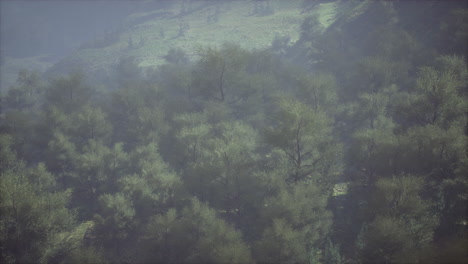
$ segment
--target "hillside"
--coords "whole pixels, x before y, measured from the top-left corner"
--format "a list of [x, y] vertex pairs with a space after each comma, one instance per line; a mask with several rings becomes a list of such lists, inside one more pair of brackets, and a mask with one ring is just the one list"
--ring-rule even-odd
[[16, 81], [18, 71], [23, 68], [47, 73], [48, 76], [60, 75], [77, 69], [94, 74], [106, 75], [109, 67], [116, 64], [121, 57], [134, 56], [141, 67], [146, 68], [159, 65], [164, 62], [163, 56], [172, 48], [177, 47], [185, 50], [191, 59], [196, 58], [198, 47], [209, 46], [219, 46], [225, 42], [239, 43], [245, 49], [259, 49], [268, 47], [276, 36], [290, 36], [290, 45], [297, 41], [300, 35], [300, 25], [305, 17], [316, 13], [325, 29], [338, 19], [338, 15], [353, 8], [357, 4], [352, 4], [348, 1], [318, 1], [310, 8], [303, 8], [302, 0], [295, 1], [273, 1], [263, 2], [241, 1], [196, 1], [185, 4], [181, 2], [161, 9], [153, 9], [146, 12], [136, 12], [126, 18], [121, 28], [101, 36], [97, 36], [95, 40], [81, 44], [80, 48], [64, 58], [60, 59], [51, 54], [18, 59], [6, 58], [1, 67], [2, 79], [1, 84], [3, 92]]
[[183, 49], [192, 59], [196, 57], [198, 48], [205, 46], [219, 46], [225, 42], [239, 43], [245, 49], [256, 49], [268, 47], [271, 43], [275, 36], [289, 36], [293, 42], [298, 40], [300, 33], [299, 29], [303, 19], [312, 12], [323, 12], [323, 23], [329, 23], [337, 3], [327, 3], [319, 5], [308, 12], [301, 12], [301, 1], [272, 1], [268, 4], [273, 10], [273, 14], [255, 13], [255, 6], [267, 7], [265, 4], [256, 4], [252, 2], [238, 1], [217, 3], [210, 1], [196, 1], [190, 5], [178, 4], [166, 9], [133, 14], [127, 18], [125, 28], [115, 43], [103, 48], [89, 48], [79, 50], [50, 69], [49, 73], [61, 73], [75, 67], [80, 69], [80, 65], [87, 65], [87, 69], [94, 71], [104, 70], [109, 66], [118, 62], [119, 58], [127, 56], [134, 56], [142, 67], [150, 67], [162, 64], [169, 49], [176, 47]]

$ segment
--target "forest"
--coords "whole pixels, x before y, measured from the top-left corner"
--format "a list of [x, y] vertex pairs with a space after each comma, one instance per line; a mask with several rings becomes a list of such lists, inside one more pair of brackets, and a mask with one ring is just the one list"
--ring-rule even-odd
[[[144, 70], [134, 56], [121, 57], [105, 79], [98, 80], [80, 68], [50, 79], [36, 71], [21, 69], [14, 85], [0, 95], [0, 263], [337, 263], [468, 263], [468, 210], [468, 70], [467, 66], [468, 10], [465, 1], [443, 2], [371, 1], [371, 6], [354, 17], [350, 16], [324, 30], [316, 16], [308, 16], [301, 22], [299, 39], [293, 43], [285, 36], [277, 36], [268, 49], [247, 49], [236, 43], [199, 47], [195, 58], [176, 46], [164, 56], [165, 64]], [[317, 1], [304, 1], [303, 9], [313, 8]]]

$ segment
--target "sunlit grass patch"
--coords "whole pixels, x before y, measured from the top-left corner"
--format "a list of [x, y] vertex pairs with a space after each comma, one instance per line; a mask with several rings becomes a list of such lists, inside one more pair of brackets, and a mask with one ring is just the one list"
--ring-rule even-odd
[[335, 185], [333, 189], [333, 196], [337, 196], [346, 195], [348, 191], [348, 188], [350, 183], [348, 182], [345, 182], [336, 184]]

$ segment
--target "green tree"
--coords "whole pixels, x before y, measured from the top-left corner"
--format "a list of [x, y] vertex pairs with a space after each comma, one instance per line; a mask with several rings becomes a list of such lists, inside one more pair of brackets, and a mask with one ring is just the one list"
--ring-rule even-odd
[[396, 108], [397, 113], [400, 117], [399, 122], [405, 131], [403, 138], [408, 148], [405, 167], [408, 172], [427, 176], [428, 180], [434, 182], [429, 195], [437, 205], [437, 210], [441, 216], [441, 224], [437, 231], [438, 237], [456, 236], [460, 227], [459, 223], [464, 216], [462, 202], [463, 192], [460, 188], [466, 185], [463, 174], [466, 174], [466, 126], [468, 101], [466, 91], [468, 71], [464, 59], [458, 56], [441, 56], [436, 58], [432, 66], [422, 67], [419, 72], [414, 89], [409, 94], [403, 94]]
[[69, 137], [60, 132], [55, 132], [52, 139], [49, 141], [48, 146], [45, 152], [45, 159], [48, 170], [57, 175], [57, 179], [63, 188], [70, 188], [70, 180], [73, 176], [76, 165], [78, 155], [75, 144], [71, 142]]
[[222, 102], [226, 102], [230, 104], [237, 102], [246, 98], [253, 93], [246, 84], [245, 69], [248, 56], [248, 52], [233, 44], [224, 44], [221, 49], [206, 48], [199, 51], [201, 59], [195, 64], [192, 79], [193, 94], [208, 100], [212, 100]]
[[340, 114], [347, 115], [344, 119], [346, 123], [346, 128], [348, 133], [352, 133], [358, 129], [366, 129], [368, 128], [373, 129], [378, 127], [377, 123], [381, 124], [386, 119], [392, 120], [392, 117], [395, 101], [397, 101], [399, 95], [397, 86], [393, 85], [382, 89], [378, 92], [362, 92], [357, 98], [357, 100], [350, 103], [345, 106]]
[[335, 78], [332, 74], [322, 73], [312, 76], [302, 75], [297, 79], [298, 87], [297, 96], [305, 103], [312, 107], [312, 109], [316, 111], [321, 110], [327, 112], [328, 114], [332, 114], [336, 112], [337, 102], [338, 99], [337, 94], [337, 86]]
[[332, 213], [326, 209], [327, 205], [328, 196], [321, 191], [318, 187], [311, 184], [299, 184], [292, 186], [284, 186], [277, 195], [267, 198], [264, 202], [264, 207], [261, 214], [266, 227], [260, 240], [256, 242], [255, 258], [261, 263], [303, 263], [308, 262], [310, 256], [324, 241], [330, 230], [332, 221]]
[[22, 161], [16, 159], [15, 155], [11, 148], [11, 137], [4, 135], [0, 135], [1, 152], [0, 191], [0, 245], [0, 259], [2, 263], [46, 263], [57, 255], [67, 250], [67, 245], [63, 240], [63, 232], [69, 232], [74, 222], [72, 214], [68, 211], [67, 206], [71, 191], [58, 191], [55, 186], [55, 182], [52, 176], [45, 170], [43, 165], [28, 169]]
[[[175, 116], [173, 126], [176, 130], [176, 141], [181, 148], [181, 150], [177, 152], [178, 165], [187, 164], [187, 162], [191, 162], [196, 163], [199, 159], [201, 155], [201, 150], [200, 146], [202, 142], [206, 141], [209, 136], [210, 126], [207, 122], [208, 122], [206, 114], [202, 113], [186, 113]], [[177, 144], [175, 147], [177, 150]]]
[[178, 142], [185, 148], [181, 150], [181, 156], [185, 157], [183, 177], [187, 189], [194, 195], [219, 211], [228, 219], [239, 225], [247, 218], [246, 211], [254, 211], [258, 200], [261, 193], [258, 188], [259, 181], [254, 174], [256, 162], [258, 158], [255, 153], [257, 146], [257, 132], [243, 122], [219, 122], [212, 124], [206, 122], [206, 114], [191, 113], [178, 116], [177, 121], [181, 126], [176, 135]]
[[163, 101], [164, 99], [158, 87], [151, 85], [141, 84], [143, 85], [132, 87], [125, 87], [112, 93], [109, 107], [106, 112], [108, 113], [108, 118], [112, 126], [120, 128], [114, 130], [113, 137], [114, 142], [123, 142], [126, 150], [130, 150], [139, 145], [149, 144], [154, 141], [158, 141], [160, 135], [164, 133], [168, 129], [165, 120], [165, 113]]
[[68, 134], [72, 137], [73, 141], [80, 145], [86, 144], [87, 140], [101, 140], [105, 142], [109, 140], [111, 135], [112, 129], [110, 122], [108, 122], [106, 114], [99, 108], [92, 107], [88, 105], [70, 115], [69, 117], [71, 124], [70, 130]]
[[17, 153], [18, 157], [27, 160], [33, 160], [38, 153], [35, 147], [36, 133], [35, 135], [36, 122], [35, 120], [38, 116], [28, 111], [8, 110], [4, 115], [0, 129], [1, 133], [7, 133], [15, 136], [11, 139], [13, 139], [13, 147]]
[[[137, 59], [133, 56], [120, 57], [118, 64], [115, 67], [115, 79], [117, 82], [118, 87], [126, 88], [130, 88], [137, 85], [141, 81], [142, 73], [140, 68], [139, 68]], [[129, 49], [134, 48], [130, 43], [130, 38], [129, 41]]]
[[409, 175], [403, 175], [403, 176], [381, 179], [377, 181], [375, 190], [373, 194], [369, 210], [375, 213], [375, 217], [369, 224], [368, 229], [364, 231], [365, 245], [361, 252], [362, 260], [367, 263], [398, 263], [417, 262], [419, 257], [417, 253], [430, 245], [434, 237], [434, 231], [438, 224], [438, 217], [431, 212], [431, 203], [426, 200], [421, 196], [425, 188], [425, 184], [422, 178]]
[[466, 63], [462, 57], [452, 56], [443, 56], [436, 59], [434, 67], [424, 67], [420, 68], [414, 89], [405, 97], [401, 99], [398, 110], [398, 114], [401, 115], [405, 126], [433, 124], [445, 128], [458, 121], [459, 125], [466, 123], [468, 102], [467, 98], [466, 87], [468, 84], [468, 72]]
[[106, 251], [108, 259], [112, 261], [120, 261], [126, 258], [128, 250], [125, 250], [125, 242], [134, 234], [135, 222], [135, 212], [131, 200], [125, 195], [121, 193], [115, 194], [105, 194], [99, 197], [99, 213], [94, 216], [94, 220], [95, 224], [93, 233], [96, 237], [94, 241], [96, 247], [103, 247]]
[[[426, 55], [427, 50], [423, 48], [416, 37], [408, 32], [394, 25], [377, 26], [367, 37], [364, 47], [369, 55], [374, 56], [380, 56], [391, 60], [395, 62], [407, 62], [411, 64], [407, 66], [418, 66], [426, 60], [423, 56]], [[390, 18], [390, 19], [395, 21], [399, 18]], [[394, 16], [393, 14], [389, 16]]]
[[441, 216], [441, 224], [438, 230], [438, 236], [444, 237], [458, 234], [461, 227], [460, 225], [465, 217], [464, 209], [466, 206], [466, 202], [463, 197], [465, 192], [463, 189], [467, 184], [465, 175], [467, 171], [467, 160], [466, 146], [467, 138], [463, 127], [453, 125], [447, 130], [441, 128], [435, 125], [426, 125], [409, 129], [405, 141], [410, 148], [405, 158], [407, 162], [404, 164], [407, 171], [426, 175], [427, 180], [433, 183], [428, 194], [430, 198], [437, 203], [437, 210]]
[[260, 263], [308, 263], [308, 253], [306, 245], [307, 241], [306, 236], [301, 230], [296, 230], [289, 225], [284, 219], [274, 219], [272, 226], [266, 229], [262, 237], [262, 240], [257, 243], [255, 249], [255, 259]]
[[326, 243], [324, 252], [323, 257], [325, 263], [333, 263], [340, 264], [344, 263], [344, 260], [340, 253], [340, 245], [338, 244], [334, 244], [330, 238], [328, 238]]
[[404, 150], [400, 150], [401, 143], [401, 139], [393, 133], [395, 126], [391, 119], [386, 118], [381, 115], [373, 122], [374, 128], [363, 128], [356, 131], [352, 136], [352, 143], [351, 143], [348, 155], [349, 157], [348, 162], [364, 176], [363, 180], [365, 184], [375, 182], [379, 176], [387, 176], [390, 174], [398, 172], [400, 156]]
[[68, 254], [64, 261], [66, 263], [74, 264], [91, 263], [102, 264], [107, 263], [107, 260], [106, 262], [102, 253], [96, 249], [92, 247], [81, 247], [73, 250]]
[[[183, 58], [171, 58], [174, 56], [182, 56], [180, 55], [171, 55], [170, 60], [166, 64], [162, 65], [150, 75], [150, 81], [157, 82], [167, 96], [167, 99], [178, 100], [192, 100], [193, 95], [193, 91], [191, 89], [191, 66], [187, 64], [182, 62]], [[188, 103], [182, 103], [176, 102], [179, 104], [171, 111], [179, 111], [184, 109], [179, 107], [184, 104]], [[171, 106], [171, 104], [167, 104], [167, 106]], [[189, 105], [184, 106], [188, 107]]]
[[7, 93], [4, 99], [5, 101], [5, 106], [7, 110], [22, 110], [37, 107], [42, 95], [44, 91], [44, 85], [41, 81], [38, 72], [34, 71], [30, 72], [25, 69], [19, 71], [16, 83], [16, 85], [10, 88]]
[[72, 201], [74, 206], [78, 211], [81, 219], [89, 219], [96, 210], [98, 197], [103, 194], [115, 191], [115, 185], [117, 184], [112, 181], [118, 180], [108, 167], [113, 165], [107, 163], [107, 157], [113, 155], [112, 150], [105, 146], [102, 142], [94, 140], [90, 140], [83, 146], [81, 151], [76, 153], [73, 170], [71, 172], [71, 185], [74, 187]]
[[168, 64], [169, 63], [179, 65], [183, 65], [188, 63], [190, 61], [189, 60], [186, 53], [180, 48], [171, 48], [168, 52], [164, 57], [164, 58]]
[[174, 209], [170, 209], [166, 214], [155, 216], [153, 220], [149, 223], [145, 240], [146, 257], [144, 261], [156, 263], [252, 263], [249, 247], [245, 245], [239, 232], [221, 219], [216, 216], [216, 212], [205, 204], [194, 198], [182, 211], [178, 212]]
[[441, 52], [445, 54], [449, 54], [466, 55], [466, 43], [468, 40], [468, 23], [467, 18], [468, 10], [465, 5], [463, 8], [457, 8], [453, 9], [449, 12], [443, 18], [439, 20], [440, 24], [439, 30], [435, 38], [436, 39], [435, 43], [437, 47]]
[[409, 129], [404, 138], [404, 143], [409, 147], [408, 160], [405, 167], [409, 171], [413, 171], [417, 173], [427, 175], [433, 180], [439, 182], [444, 179], [452, 178], [456, 175], [456, 171], [460, 170], [463, 165], [463, 160], [466, 156], [465, 148], [466, 146], [466, 137], [463, 131], [463, 127], [453, 126], [446, 130], [434, 125], [428, 125], [424, 126], [420, 126]]
[[349, 85], [346, 90], [342, 90], [342, 96], [344, 100], [355, 99], [363, 93], [378, 93], [387, 88], [397, 85], [397, 87], [407, 87], [409, 82], [408, 77], [408, 72], [410, 68], [410, 65], [403, 61], [396, 61], [386, 57], [380, 56], [363, 57], [357, 64], [357, 66], [351, 69], [347, 75], [347, 81]]
[[310, 41], [314, 39], [323, 29], [323, 27], [319, 20], [318, 16], [309, 16], [305, 18], [300, 27], [301, 31], [301, 41]]
[[341, 157], [342, 149], [340, 145], [332, 136], [333, 134], [331, 121], [323, 111], [315, 111], [308, 106], [302, 103], [292, 99], [282, 98], [278, 104], [278, 109], [274, 116], [274, 122], [273, 126], [267, 129], [265, 135], [266, 142], [272, 146], [281, 149], [288, 157], [290, 162], [288, 175], [285, 175], [288, 180], [295, 183], [304, 180], [311, 180], [324, 186], [325, 190], [330, 190], [336, 178], [341, 172]]
[[45, 107], [48, 108], [53, 106], [66, 114], [69, 114], [77, 110], [88, 103], [89, 103], [92, 97], [95, 92], [85, 81], [83, 73], [79, 72], [72, 72], [69, 76], [65, 77], [60, 77], [52, 80], [50, 84], [46, 90], [46, 102]]
[[136, 218], [145, 223], [152, 215], [165, 213], [169, 208], [177, 206], [179, 202], [184, 200], [185, 198], [180, 177], [165, 163], [159, 154], [156, 144], [152, 143], [150, 145], [137, 147], [133, 152], [129, 153], [129, 157], [128, 164], [129, 174], [118, 180], [119, 190], [130, 198], [134, 206]]

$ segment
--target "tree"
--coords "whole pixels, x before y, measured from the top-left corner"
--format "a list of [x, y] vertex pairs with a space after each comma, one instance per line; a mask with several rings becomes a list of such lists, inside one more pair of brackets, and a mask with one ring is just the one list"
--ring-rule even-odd
[[103, 264], [107, 263], [104, 258], [102, 252], [101, 252], [96, 249], [92, 247], [81, 247], [76, 249], [75, 249], [70, 252], [69, 253], [65, 259], [65, 263], [75, 264], [90, 263]]
[[468, 11], [464, 5], [463, 8], [455, 8], [445, 14], [445, 17], [439, 20], [440, 22], [440, 30], [436, 34], [436, 39], [435, 43], [438, 49], [444, 54], [451, 54], [455, 53], [458, 55], [466, 55], [466, 43], [468, 39], [467, 31], [468, 27], [467, 15]]
[[[380, 56], [391, 60], [395, 62], [406, 62], [413, 66], [418, 66], [426, 60], [424, 56], [427, 50], [423, 48], [421, 44], [415, 36], [404, 30], [394, 25], [385, 25], [376, 27], [367, 37], [363, 48], [372, 56]], [[387, 19], [395, 21], [399, 19], [392, 14], [387, 15], [395, 17]], [[395, 12], [393, 9], [391, 13]]]
[[428, 195], [437, 205], [437, 210], [441, 216], [441, 224], [437, 232], [438, 237], [445, 237], [459, 233], [460, 225], [466, 215], [464, 211], [466, 206], [466, 202], [463, 197], [463, 187], [467, 184], [465, 179], [467, 159], [466, 146], [467, 138], [463, 127], [453, 125], [447, 130], [441, 128], [435, 125], [427, 125], [409, 129], [405, 141], [409, 148], [409, 150], [405, 160], [412, 161], [405, 163], [406, 170], [410, 172], [425, 175], [428, 181], [432, 182], [430, 191]]
[[381, 179], [377, 181], [369, 209], [369, 211], [375, 213], [375, 217], [369, 224], [367, 230], [364, 231], [365, 241], [365, 245], [361, 252], [361, 257], [364, 262], [369, 263], [390, 263], [417, 262], [419, 257], [418, 252], [428, 247], [433, 240], [434, 231], [438, 224], [438, 217], [431, 212], [431, 204], [422, 197], [422, 193], [424, 190], [425, 184], [422, 178], [409, 175], [403, 175], [390, 178]]
[[165, 93], [171, 96], [176, 98], [174, 99], [182, 100], [179, 98], [185, 98], [191, 100], [193, 95], [191, 89], [191, 68], [189, 65], [185, 65], [182, 58], [179, 58], [180, 54], [176, 53], [177, 54], [167, 54], [171, 57], [167, 59], [167, 64], [161, 65], [155, 73], [153, 74], [152, 79], [157, 82]]
[[305, 103], [312, 107], [313, 110], [317, 111], [321, 110], [327, 112], [328, 114], [332, 114], [336, 112], [336, 107], [338, 98], [337, 95], [337, 86], [335, 78], [332, 74], [323, 73], [319, 73], [313, 76], [303, 75], [299, 76], [298, 81], [297, 97], [301, 99]]
[[463, 192], [460, 188], [467, 185], [462, 175], [466, 173], [466, 150], [467, 95], [466, 91], [468, 71], [464, 59], [458, 56], [440, 56], [434, 61], [433, 65], [420, 68], [414, 89], [400, 100], [396, 108], [400, 117], [399, 122], [405, 131], [404, 139], [408, 149], [406, 160], [411, 161], [404, 164], [407, 172], [427, 175], [427, 179], [433, 182], [429, 194], [432, 200], [437, 203], [437, 210], [441, 216], [441, 224], [437, 231], [437, 238], [458, 234], [460, 219], [464, 218], [461, 196]]
[[261, 263], [303, 263], [308, 262], [310, 255], [313, 254], [317, 247], [322, 245], [331, 228], [332, 216], [331, 212], [326, 209], [328, 196], [321, 191], [318, 187], [312, 184], [299, 184], [291, 186], [284, 186], [276, 196], [268, 197], [264, 202], [264, 207], [261, 215], [266, 227], [260, 240], [256, 242], [255, 251], [255, 258]]
[[398, 114], [403, 117], [404, 126], [433, 124], [447, 129], [453, 122], [462, 123], [466, 123], [467, 96], [466, 91], [468, 70], [465, 62], [463, 58], [455, 56], [443, 56], [436, 59], [434, 67], [424, 67], [420, 68], [414, 89], [404, 98], [400, 101]]
[[309, 16], [305, 18], [300, 27], [301, 31], [301, 41], [310, 41], [316, 37], [323, 29], [323, 27], [318, 18], [318, 16]]
[[38, 106], [41, 98], [40, 96], [43, 94], [44, 86], [40, 79], [38, 72], [34, 71], [30, 72], [25, 69], [21, 69], [18, 74], [17, 81], [16, 80], [17, 85], [14, 86], [9, 89], [7, 94], [4, 99], [5, 101], [5, 105], [7, 110], [22, 110], [31, 109]]
[[303, 180], [307, 181], [310, 180], [324, 186], [325, 190], [329, 190], [337, 177], [341, 172], [341, 146], [332, 136], [332, 129], [331, 122], [324, 112], [320, 111], [315, 111], [306, 105], [293, 99], [281, 98], [278, 104], [278, 109], [274, 116], [275, 121], [272, 127], [268, 128], [265, 133], [265, 141], [272, 146], [280, 149], [288, 156], [290, 163], [289, 175], [285, 175], [287, 180], [296, 183]]
[[67, 250], [68, 244], [64, 243], [63, 232], [70, 231], [74, 221], [72, 214], [68, 211], [67, 206], [71, 191], [58, 191], [55, 186], [55, 182], [52, 176], [45, 170], [43, 165], [33, 168], [27, 169], [22, 161], [16, 159], [15, 155], [11, 148], [11, 139], [5, 135], [0, 135], [1, 152], [0, 191], [0, 245], [0, 259], [2, 263], [19, 263], [46, 262]]
[[330, 238], [328, 238], [326, 244], [323, 258], [325, 263], [333, 263], [340, 264], [344, 263], [344, 259], [342, 257], [340, 253], [340, 248], [339, 244], [334, 244]]
[[155, 216], [152, 221], [148, 224], [147, 230], [147, 234], [144, 241], [146, 258], [143, 261], [157, 263], [251, 263], [252, 261], [249, 248], [243, 243], [240, 233], [231, 226], [216, 216], [216, 212], [205, 204], [194, 197], [187, 206], [181, 212], [171, 208], [166, 214]]
[[378, 127], [377, 123], [382, 124], [386, 118], [390, 121], [394, 120], [392, 117], [395, 102], [399, 99], [398, 94], [397, 86], [393, 85], [389, 87], [383, 88], [378, 92], [363, 92], [359, 94], [356, 101], [347, 104], [341, 114], [348, 115], [344, 118], [346, 123], [346, 128], [350, 130], [348, 133], [352, 133], [357, 129], [373, 129]]
[[357, 62], [357, 67], [353, 68], [347, 75], [347, 81], [349, 85], [346, 90], [342, 90], [342, 96], [344, 100], [354, 99], [363, 93], [378, 93], [395, 85], [404, 88], [408, 86], [408, 72], [410, 67], [406, 62], [395, 61], [390, 58], [379, 56], [372, 56], [368, 57], [364, 57]]
[[178, 202], [183, 201], [185, 198], [180, 177], [165, 163], [159, 154], [155, 143], [148, 144], [150, 145], [137, 147], [133, 152], [129, 153], [128, 162], [128, 174], [118, 180], [119, 190], [130, 198], [134, 206], [136, 218], [141, 222], [146, 223], [152, 215], [165, 213], [170, 208], [178, 206]]
[[27, 160], [33, 160], [36, 154], [36, 150], [34, 147], [35, 140], [37, 135], [35, 135], [34, 131], [36, 127], [35, 119], [36, 115], [28, 111], [8, 110], [4, 115], [0, 129], [3, 133], [7, 133], [13, 135], [14, 144], [13, 148], [16, 150], [18, 157]]
[[[199, 159], [201, 155], [201, 150], [200, 145], [209, 138], [210, 126], [207, 119], [207, 115], [203, 113], [184, 113], [176, 116], [175, 115], [173, 128], [176, 130], [175, 133], [176, 144], [172, 147], [177, 150], [177, 155], [173, 155], [178, 159], [177, 165], [183, 166], [187, 166], [189, 162], [196, 163]], [[180, 151], [177, 147], [180, 146]]]
[[58, 180], [62, 187], [66, 189], [70, 187], [70, 180], [73, 176], [77, 160], [77, 153], [75, 144], [71, 142], [69, 137], [60, 132], [54, 132], [52, 140], [49, 141], [47, 149], [45, 152], [45, 159], [47, 167], [51, 172], [57, 174]]
[[[142, 74], [141, 70], [138, 66], [138, 62], [136, 58], [132, 56], [125, 57], [121, 57], [118, 63], [115, 67], [115, 73], [117, 84], [120, 87], [129, 88], [136, 85], [141, 80]], [[133, 45], [129, 37], [129, 49], [133, 49]]]
[[121, 193], [115, 194], [105, 194], [99, 197], [99, 213], [94, 216], [94, 220], [95, 224], [93, 232], [96, 237], [95, 242], [97, 247], [101, 246], [105, 248], [108, 254], [109, 259], [115, 261], [124, 259], [127, 252], [124, 247], [124, 243], [128, 240], [130, 236], [135, 235], [133, 231], [135, 223], [134, 222], [135, 211], [129, 197]]
[[180, 48], [171, 48], [168, 52], [164, 57], [167, 63], [179, 65], [183, 65], [188, 63], [190, 61], [189, 60], [186, 53]]
[[255, 165], [258, 158], [255, 154], [257, 133], [249, 126], [242, 122], [217, 122], [213, 124], [207, 123], [205, 114], [196, 113], [177, 116], [177, 122], [182, 125], [176, 133], [176, 138], [181, 146], [186, 146], [181, 151], [180, 156], [184, 157], [184, 165], [183, 178], [187, 188], [192, 194], [221, 212], [226, 219], [235, 223], [239, 226], [244, 226], [240, 223], [249, 218], [247, 211], [251, 212], [256, 210], [257, 202], [260, 198], [259, 180], [254, 176]]
[[289, 35], [281, 36], [279, 34], [275, 34], [275, 38], [273, 40], [271, 44], [271, 48], [274, 53], [280, 56], [284, 56], [285, 55], [288, 48], [288, 46], [291, 40], [291, 38]]
[[73, 141], [80, 145], [86, 144], [88, 140], [101, 140], [107, 142], [110, 138], [112, 130], [112, 125], [108, 122], [106, 114], [99, 108], [92, 107], [88, 105], [79, 110], [75, 112], [68, 117], [71, 119], [71, 126], [70, 130], [68, 134], [72, 137]]
[[309, 67], [313, 67], [319, 60], [318, 58], [323, 55], [320, 49], [320, 45], [319, 41], [321, 36], [325, 29], [319, 20], [319, 17], [316, 15], [309, 16], [305, 17], [300, 27], [300, 38], [294, 46], [296, 46], [290, 49], [290, 53], [288, 57], [293, 57], [295, 62], [298, 62]]
[[113, 127], [121, 128], [113, 131], [113, 138], [114, 142], [123, 142], [126, 150], [130, 150], [139, 145], [149, 144], [154, 141], [158, 141], [160, 135], [166, 131], [167, 127], [165, 121], [165, 113], [163, 102], [164, 98], [161, 94], [160, 90], [157, 86], [142, 84], [143, 85], [132, 87], [125, 87], [112, 93], [112, 98], [107, 111], [109, 120]]
[[443, 179], [454, 178], [457, 170], [461, 169], [463, 165], [462, 161], [466, 155], [465, 149], [466, 145], [466, 137], [463, 132], [463, 127], [453, 126], [446, 130], [434, 125], [426, 125], [409, 129], [403, 140], [408, 148], [407, 159], [413, 161], [407, 163], [405, 167], [407, 171], [429, 176], [430, 179], [440, 183]]
[[71, 177], [71, 185], [74, 186], [72, 199], [73, 205], [78, 211], [80, 219], [90, 219], [97, 210], [98, 197], [103, 194], [115, 191], [115, 187], [116, 183], [113, 182], [117, 180], [117, 175], [112, 174], [113, 171], [107, 167], [112, 165], [107, 163], [107, 159], [106, 158], [114, 154], [112, 150], [105, 146], [101, 141], [89, 140], [75, 156], [74, 165]]
[[371, 184], [377, 180], [377, 177], [386, 176], [393, 173], [398, 173], [399, 169], [400, 154], [402, 156], [401, 143], [401, 139], [393, 133], [395, 125], [391, 120], [380, 115], [373, 123], [374, 128], [363, 128], [356, 131], [352, 136], [352, 141], [348, 154], [350, 156], [348, 160], [351, 166], [360, 171], [364, 177], [364, 184]]
[[264, 233], [261, 241], [257, 243], [255, 250], [255, 259], [260, 263], [308, 263], [308, 253], [306, 245], [307, 241], [305, 234], [301, 232], [303, 230], [295, 230], [283, 219], [274, 219], [272, 226], [266, 229]]
[[226, 102], [230, 104], [234, 103], [248, 96], [253, 92], [247, 89], [244, 84], [245, 80], [245, 74], [246, 61], [248, 57], [248, 53], [236, 45], [230, 44], [224, 44], [221, 50], [210, 48], [200, 49], [200, 59], [196, 64], [192, 76], [192, 85], [194, 94], [209, 100], [213, 100], [221, 102]]
[[77, 110], [88, 103], [89, 103], [94, 93], [93, 89], [85, 83], [84, 74], [81, 72], [73, 72], [67, 77], [60, 77], [52, 80], [49, 86], [46, 91], [46, 101], [45, 108], [55, 107], [66, 114], [69, 114]]

